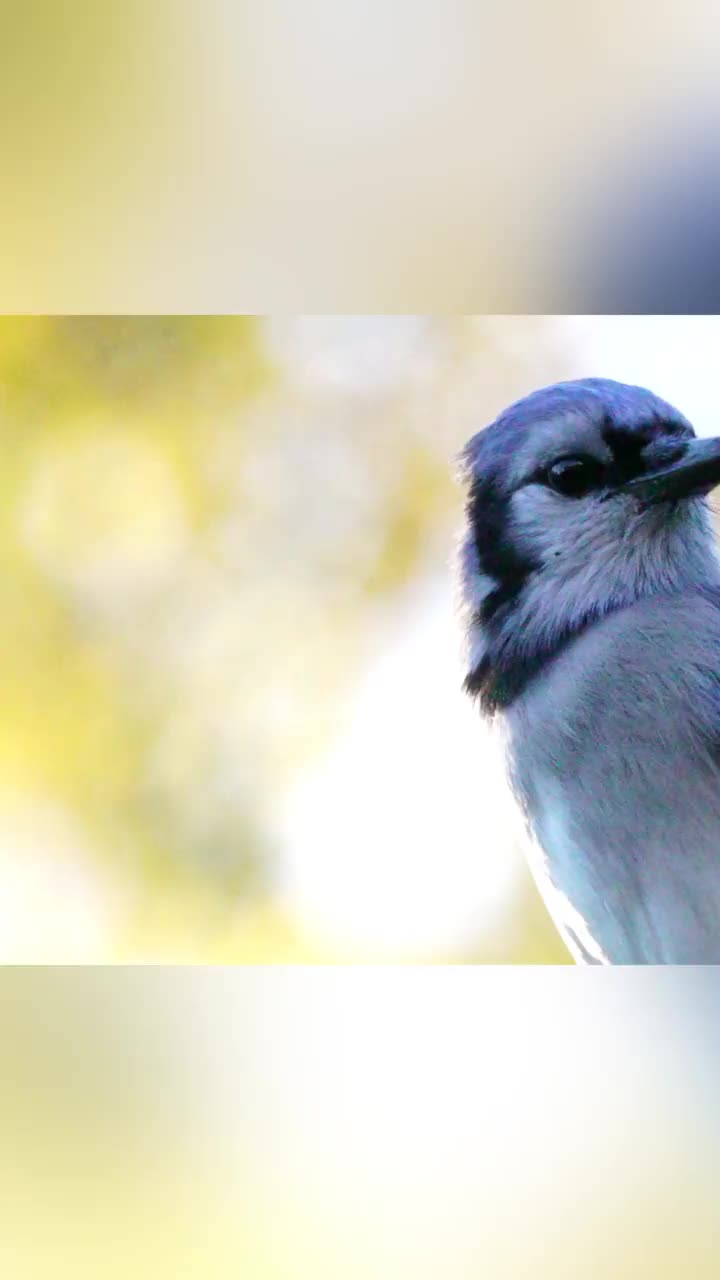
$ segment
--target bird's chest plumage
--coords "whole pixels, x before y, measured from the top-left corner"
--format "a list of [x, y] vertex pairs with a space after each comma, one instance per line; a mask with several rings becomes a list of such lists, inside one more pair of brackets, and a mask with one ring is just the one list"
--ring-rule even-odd
[[530, 865], [552, 913], [574, 953], [583, 959], [615, 963], [720, 962], [720, 612], [699, 598], [639, 605], [593, 628], [558, 658], [504, 714], [509, 776], [528, 829]]
[[[539, 722], [526, 714], [521, 717], [511, 717], [506, 740], [506, 757], [510, 784], [523, 817], [526, 855], [533, 876], [553, 918], [575, 958], [587, 963], [603, 963], [619, 954], [619, 942], [615, 940], [618, 895], [607, 866], [597, 857], [595, 844], [583, 838], [582, 804], [567, 776], [572, 764], [572, 746], [561, 739], [557, 724]], [[627, 885], [624, 894], [626, 905], [629, 897]]]

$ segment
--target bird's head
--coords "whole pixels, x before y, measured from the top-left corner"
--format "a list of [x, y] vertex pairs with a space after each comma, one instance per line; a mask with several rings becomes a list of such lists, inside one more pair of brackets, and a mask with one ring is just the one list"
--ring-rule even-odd
[[467, 488], [466, 525], [460, 551], [460, 585], [468, 635], [468, 689], [488, 712], [507, 704], [521, 691], [531, 676], [564, 643], [591, 622], [646, 595], [718, 582], [712, 528], [704, 497], [720, 480], [720, 440], [699, 440], [684, 415], [645, 389], [592, 378], [552, 385], [514, 404], [470, 440], [460, 459]]

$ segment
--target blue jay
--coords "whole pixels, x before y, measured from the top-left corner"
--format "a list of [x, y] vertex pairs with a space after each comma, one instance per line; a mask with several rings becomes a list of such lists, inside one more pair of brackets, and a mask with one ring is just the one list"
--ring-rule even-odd
[[470, 440], [460, 459], [468, 496], [458, 572], [468, 651], [466, 689], [502, 728], [510, 781], [528, 830], [531, 867], [558, 927], [577, 962], [606, 964], [720, 963], [720, 567], [706, 495], [720, 480], [720, 439], [698, 439], [684, 415], [647, 390], [595, 377], [545, 387], [514, 404]]

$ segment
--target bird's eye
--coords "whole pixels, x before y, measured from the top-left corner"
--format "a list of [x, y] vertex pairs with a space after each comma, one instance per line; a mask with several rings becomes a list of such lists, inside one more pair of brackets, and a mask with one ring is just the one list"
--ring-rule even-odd
[[550, 466], [545, 473], [545, 483], [556, 492], [568, 497], [580, 498], [601, 485], [603, 476], [602, 464], [592, 458], [570, 457], [558, 461]]

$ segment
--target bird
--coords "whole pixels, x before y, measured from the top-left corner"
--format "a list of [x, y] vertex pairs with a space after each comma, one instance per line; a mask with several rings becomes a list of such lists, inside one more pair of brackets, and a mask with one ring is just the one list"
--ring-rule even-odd
[[605, 378], [589, 377], [546, 386], [517, 401], [472, 437], [458, 458], [466, 505], [458, 547], [457, 583], [466, 647], [464, 688], [499, 732], [510, 786], [524, 827], [531, 872], [576, 964], [720, 964], [720, 559], [708, 496], [720, 480], [720, 438], [699, 437], [683, 414], [647, 389]]

